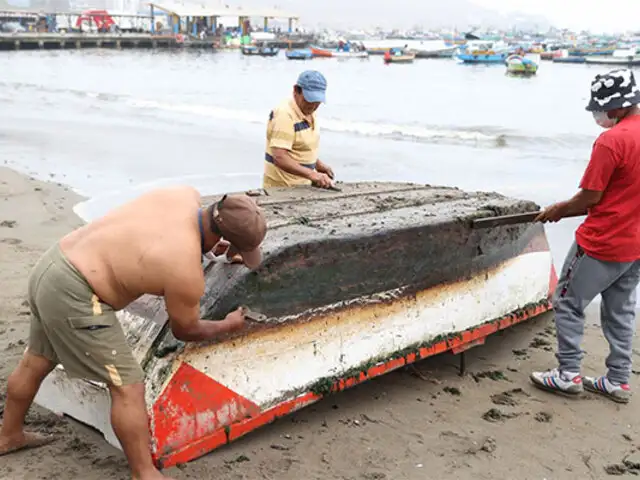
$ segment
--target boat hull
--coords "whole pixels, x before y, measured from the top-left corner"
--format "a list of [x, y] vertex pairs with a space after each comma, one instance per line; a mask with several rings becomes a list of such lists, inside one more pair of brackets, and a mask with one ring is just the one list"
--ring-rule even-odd
[[351, 52], [334, 51], [331, 56], [336, 58], [343, 59], [361, 59], [368, 58], [369, 56], [368, 52], [365, 51]]
[[311, 54], [315, 57], [328, 58], [332, 57], [332, 51], [315, 47], [310, 47]]
[[308, 60], [313, 58], [311, 51], [307, 49], [303, 50], [287, 50], [285, 53], [286, 58], [290, 60]]
[[552, 59], [552, 62], [557, 63], [578, 63], [576, 64], [586, 63], [586, 57], [582, 56], [573, 56], [569, 57], [556, 57]]
[[[213, 342], [183, 344], [172, 337], [161, 297], [144, 296], [118, 314], [138, 360], [144, 369], [153, 458], [158, 466], [167, 467], [192, 460], [259, 427], [334, 393], [418, 360], [449, 350], [457, 353], [483, 342], [486, 336], [550, 309], [549, 299], [557, 280], [542, 224], [515, 225], [474, 231], [470, 226], [470, 219], [538, 209], [537, 205], [491, 194], [471, 194], [454, 189], [407, 184], [345, 184], [339, 193], [304, 187], [272, 190], [257, 199], [266, 211], [270, 228], [264, 248], [264, 265], [254, 274], [242, 266], [205, 260], [206, 294], [201, 306], [202, 318], [218, 318], [239, 304], [246, 304], [265, 315], [264, 321], [252, 321], [245, 330]], [[109, 422], [109, 396], [104, 385], [69, 378], [60, 366], [45, 381], [35, 401], [42, 406], [69, 415], [98, 429], [112, 445], [120, 448]]]
[[453, 57], [458, 47], [451, 47], [451, 48], [431, 50], [414, 50], [416, 58], [421, 58], [425, 59], [430, 58], [449, 58]]
[[[515, 75], [536, 75], [538, 68], [538, 62], [526, 56], [516, 55], [508, 57], [506, 62], [507, 66], [507, 73]], [[536, 59], [539, 58], [539, 54]]]
[[623, 57], [603, 56], [586, 57], [584, 63], [591, 64], [605, 65], [609, 65], [616, 66], [614, 65], [625, 66], [636, 66], [640, 65], [640, 56]]
[[475, 64], [504, 64], [507, 57], [507, 53], [499, 54], [475, 54], [471, 53], [469, 54], [457, 54], [456, 57], [459, 60], [464, 63]]
[[398, 64], [413, 63], [415, 59], [415, 54], [412, 54], [408, 55], [393, 55], [390, 57], [383, 60], [385, 64], [398, 63]]
[[241, 51], [243, 55], [250, 56], [259, 56], [270, 57], [277, 56], [279, 52], [279, 48], [269, 48], [265, 49], [253, 48], [249, 48], [243, 47]]

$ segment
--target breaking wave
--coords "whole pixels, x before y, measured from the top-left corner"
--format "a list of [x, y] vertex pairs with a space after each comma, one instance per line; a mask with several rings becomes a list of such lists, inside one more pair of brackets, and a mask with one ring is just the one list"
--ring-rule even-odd
[[[472, 146], [486, 148], [495, 148], [514, 147], [520, 145], [552, 144], [559, 147], [566, 147], [592, 141], [592, 137], [578, 134], [560, 134], [552, 136], [530, 134], [493, 126], [474, 126], [468, 127], [416, 124], [402, 124], [368, 121], [357, 121], [321, 116], [321, 130], [338, 133], [430, 144], [443, 144]], [[128, 95], [52, 87], [28, 83], [0, 82], [0, 87], [3, 92], [0, 101], [12, 101], [9, 87], [18, 90], [31, 90], [40, 95], [40, 99], [47, 103], [54, 100], [50, 94], [65, 95], [84, 101], [87, 99], [107, 105], [121, 105], [140, 112], [153, 110], [190, 116], [211, 118], [211, 119], [264, 125], [267, 117], [262, 113], [246, 110], [210, 105], [201, 105], [136, 98]]]

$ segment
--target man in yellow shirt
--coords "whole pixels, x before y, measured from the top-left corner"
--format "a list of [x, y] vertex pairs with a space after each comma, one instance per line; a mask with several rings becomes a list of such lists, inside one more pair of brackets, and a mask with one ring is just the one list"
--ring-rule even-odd
[[323, 188], [332, 188], [334, 175], [332, 169], [317, 158], [319, 135], [315, 112], [321, 103], [325, 102], [327, 83], [325, 78], [320, 72], [308, 70], [300, 74], [293, 89], [293, 98], [284, 101], [270, 113], [268, 123], [263, 182], [263, 188], [314, 184]]

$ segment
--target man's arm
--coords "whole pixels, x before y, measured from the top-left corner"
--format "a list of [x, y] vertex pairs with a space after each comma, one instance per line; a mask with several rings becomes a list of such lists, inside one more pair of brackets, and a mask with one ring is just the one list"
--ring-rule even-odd
[[292, 159], [289, 153], [289, 150], [278, 147], [272, 147], [274, 163], [277, 167], [286, 172], [294, 175], [314, 181], [314, 177], [317, 176], [317, 172], [309, 168], [303, 166], [299, 163]]
[[330, 186], [330, 180], [322, 173], [303, 166], [292, 158], [289, 153], [292, 149], [295, 136], [294, 121], [285, 111], [276, 110], [270, 126], [271, 134], [269, 143], [272, 153], [273, 161], [276, 166], [282, 170], [290, 174], [307, 179], [322, 186]]
[[563, 218], [573, 216], [586, 215], [589, 209], [598, 204], [601, 200], [605, 190], [618, 164], [618, 157], [612, 149], [605, 145], [597, 141], [593, 149], [590, 161], [580, 183], [581, 190], [568, 200], [554, 204], [544, 210], [541, 214], [536, 217], [536, 221], [547, 222], [556, 222]]
[[165, 288], [164, 297], [167, 311], [169, 315], [170, 326], [174, 335], [178, 340], [187, 341], [204, 341], [214, 339], [220, 335], [242, 328], [244, 317], [240, 309], [228, 315], [224, 320], [219, 321], [201, 320], [200, 315], [200, 299], [204, 292], [204, 279], [196, 275], [192, 277], [182, 274], [172, 274]]

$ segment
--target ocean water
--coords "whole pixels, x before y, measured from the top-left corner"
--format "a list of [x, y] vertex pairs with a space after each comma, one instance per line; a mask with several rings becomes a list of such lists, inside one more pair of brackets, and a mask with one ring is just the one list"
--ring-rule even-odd
[[[601, 131], [586, 109], [591, 78], [608, 67], [543, 62], [535, 78], [507, 77], [504, 66], [467, 66], [450, 59], [421, 60], [409, 65], [384, 65], [381, 56], [368, 59], [289, 61], [282, 54], [275, 58], [244, 57], [238, 52], [93, 51], [3, 52], [0, 56], [0, 162], [36, 177], [65, 183], [89, 199], [76, 209], [87, 220], [145, 190], [160, 185], [187, 183], [208, 194], [260, 186], [267, 116], [271, 108], [290, 95], [298, 74], [307, 68], [321, 71], [328, 80], [327, 103], [318, 110], [321, 133], [320, 158], [334, 168], [338, 180], [394, 180], [456, 186], [468, 190], [488, 190], [534, 201], [543, 206], [575, 194], [594, 140]], [[559, 269], [580, 219], [570, 219], [546, 227], [555, 262]]]

